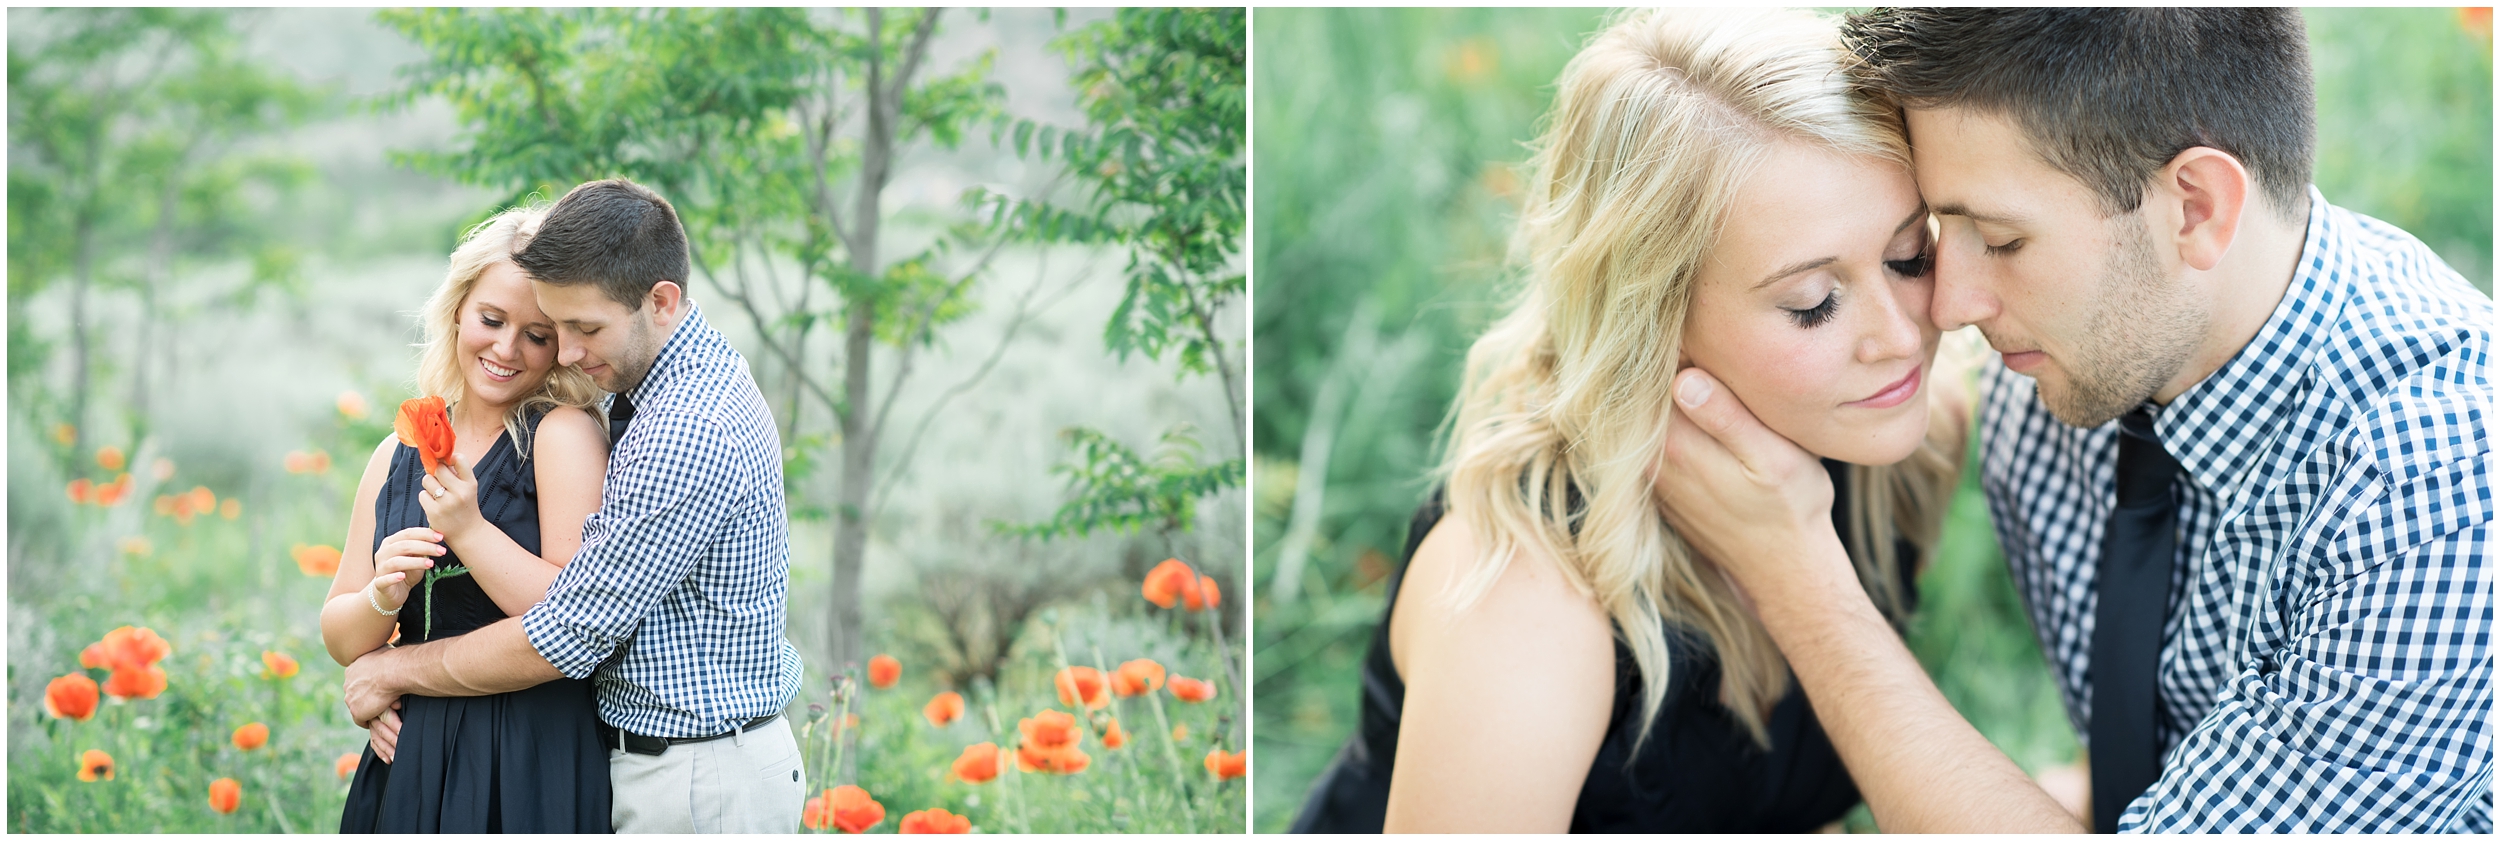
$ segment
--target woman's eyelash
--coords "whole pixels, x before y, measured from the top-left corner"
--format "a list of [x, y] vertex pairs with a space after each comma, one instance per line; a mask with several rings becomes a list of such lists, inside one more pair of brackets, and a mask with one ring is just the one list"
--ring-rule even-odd
[[1800, 310], [1783, 308], [1800, 327], [1810, 329], [1828, 322], [1835, 315], [1839, 293], [1835, 290], [1826, 295], [1822, 302], [1810, 309]]
[[1919, 278], [1927, 276], [1933, 270], [1933, 258], [1931, 254], [1921, 254], [1910, 259], [1893, 261], [1886, 261], [1886, 266], [1897, 274], [1911, 278]]

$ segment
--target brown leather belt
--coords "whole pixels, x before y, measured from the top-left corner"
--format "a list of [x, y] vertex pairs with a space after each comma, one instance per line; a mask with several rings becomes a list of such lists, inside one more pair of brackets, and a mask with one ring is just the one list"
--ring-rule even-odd
[[640, 735], [601, 723], [603, 744], [609, 749], [650, 756], [662, 755], [671, 746], [713, 741], [755, 729], [778, 718], [779, 712], [749, 720], [716, 735], [690, 738], [668, 738]]

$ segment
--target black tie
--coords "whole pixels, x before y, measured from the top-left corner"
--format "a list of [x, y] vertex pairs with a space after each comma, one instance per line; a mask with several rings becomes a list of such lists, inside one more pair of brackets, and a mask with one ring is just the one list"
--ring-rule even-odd
[[620, 440], [633, 416], [636, 409], [627, 394], [620, 392], [615, 395], [608, 412], [611, 448]]
[[2095, 832], [2112, 833], [2128, 804], [2158, 780], [2159, 762], [2155, 732], [2157, 701], [2156, 680], [2176, 538], [2176, 508], [2171, 490], [2180, 465], [2163, 449], [2148, 409], [2139, 407], [2122, 418], [2116, 472], [2116, 503], [2108, 518], [2098, 570], [2098, 598], [2089, 659], [2094, 690], [2090, 721], [2090, 764]]

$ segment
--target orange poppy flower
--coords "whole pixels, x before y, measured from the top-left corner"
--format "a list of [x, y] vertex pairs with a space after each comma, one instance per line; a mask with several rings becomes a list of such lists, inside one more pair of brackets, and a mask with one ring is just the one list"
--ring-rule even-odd
[[125, 455], [119, 447], [107, 446], [99, 449], [95, 455], [95, 460], [98, 466], [108, 471], [118, 471], [123, 469], [127, 463]]
[[972, 827], [968, 816], [955, 815], [941, 808], [931, 808], [907, 814], [899, 824], [899, 834], [967, 834]]
[[318, 449], [310, 451], [309, 473], [327, 473], [332, 467], [332, 458], [324, 451]]
[[95, 485], [91, 480], [84, 478], [78, 478], [68, 483], [66, 490], [69, 499], [75, 504], [87, 504], [93, 497]]
[[295, 676], [300, 669], [300, 664], [289, 655], [272, 651], [264, 651], [262, 657], [265, 667], [264, 676], [283, 679]]
[[113, 758], [103, 751], [91, 749], [83, 752], [80, 759], [77, 777], [80, 781], [90, 782], [100, 780], [113, 780], [115, 773], [115, 764]]
[[1203, 702], [1212, 699], [1216, 693], [1214, 685], [1208, 681], [1178, 676], [1172, 676], [1169, 682], [1169, 691], [1181, 701], [1193, 703]]
[[1216, 776], [1219, 781], [1235, 779], [1245, 775], [1247, 751], [1228, 753], [1219, 748], [1213, 750], [1205, 757], [1204, 765], [1208, 771]]
[[357, 391], [350, 390], [339, 393], [334, 404], [338, 412], [349, 419], [361, 420], [369, 414], [370, 406], [366, 398]]
[[336, 573], [342, 554], [339, 549], [326, 545], [310, 545], [296, 544], [291, 548], [291, 553], [300, 570], [308, 576], [329, 577]]
[[81, 721], [90, 720], [100, 702], [99, 685], [85, 674], [74, 673], [51, 680], [46, 688], [44, 706], [46, 712], [56, 718], [65, 718]]
[[424, 469], [430, 473], [452, 454], [456, 444], [456, 436], [451, 426], [443, 397], [423, 397], [402, 402], [394, 421], [394, 431], [399, 441], [418, 451]]
[[143, 536], [133, 535], [117, 541], [116, 547], [124, 554], [134, 557], [148, 557], [152, 555], [153, 549], [152, 541]]
[[821, 831], [831, 827], [830, 789], [810, 798], [803, 805], [802, 824], [804, 828], [814, 831]]
[[72, 424], [65, 423], [56, 423], [52, 430], [54, 438], [59, 445], [66, 447], [75, 445], [77, 438], [77, 430]]
[[248, 751], [260, 748], [267, 743], [270, 733], [269, 729], [264, 723], [252, 722], [237, 728], [232, 737], [232, 741], [239, 749]]
[[289, 451], [284, 457], [283, 464], [286, 472], [292, 474], [301, 474], [309, 472], [309, 454], [301, 451]]
[[231, 521], [239, 518], [241, 511], [240, 500], [235, 498], [228, 498], [221, 502], [218, 509], [219, 516], [223, 519]]
[[230, 814], [236, 811], [240, 805], [241, 788], [238, 782], [232, 778], [220, 778], [210, 783], [209, 794], [209, 803], [214, 810], [222, 814]]
[[141, 668], [155, 664], [170, 655], [170, 644], [152, 630], [125, 625], [108, 632], [96, 646], [98, 666], [119, 670]]
[[1120, 664], [1110, 680], [1114, 693], [1122, 697], [1131, 697], [1148, 693], [1161, 689], [1165, 682], [1166, 672], [1163, 666], [1151, 659], [1137, 659]]
[[843, 785], [828, 791], [826, 796], [833, 826], [849, 833], [862, 833], [881, 822], [885, 815], [885, 808], [866, 791], [855, 785]]
[[1194, 594], [1184, 590], [1185, 607], [1190, 610], [1210, 609], [1220, 606], [1221, 594], [1215, 579], [1207, 576], [1200, 576], [1198, 594], [1203, 594], [1203, 605], [1196, 598], [1191, 598]]
[[947, 690], [936, 695], [924, 706], [923, 715], [933, 726], [944, 727], [961, 718], [965, 711], [965, 702], [961, 694]]
[[1173, 727], [1172, 736], [1175, 743], [1184, 742], [1188, 739], [1189, 731], [1185, 724], [1180, 724]]
[[160, 494], [152, 503], [152, 511], [159, 516], [171, 517], [175, 515], [177, 498], [173, 496]]
[[1145, 599], [1161, 608], [1170, 608], [1181, 602], [1184, 590], [1194, 589], [1194, 575], [1188, 565], [1175, 559], [1167, 559], [1148, 572], [1140, 587]]
[[114, 507], [128, 497], [132, 486], [132, 476], [125, 472], [117, 475], [114, 481], [97, 486], [92, 499], [95, 504], [102, 507]]
[[1176, 559], [1168, 559], [1149, 571], [1141, 586], [1144, 597], [1159, 607], [1170, 608], [1177, 604], [1187, 610], [1196, 611], [1220, 605], [1220, 594], [1212, 577], [1197, 575], [1189, 565]]
[[187, 494], [190, 510], [195, 513], [204, 515], [215, 511], [217, 499], [214, 493], [203, 486], [196, 486]]
[[870, 686], [880, 689], [889, 688], [898, 681], [901, 671], [901, 663], [890, 655], [880, 654], [871, 658], [868, 664], [867, 675]]
[[1061, 704], [1073, 707], [1081, 705], [1089, 709], [1098, 709], [1108, 703], [1105, 677], [1098, 669], [1082, 666], [1075, 666], [1061, 669], [1054, 678]]
[[967, 747], [951, 767], [954, 776], [967, 783], [976, 784], [986, 783], [996, 778], [1000, 772], [1000, 762], [999, 749], [994, 743], [982, 742]]
[[357, 769], [360, 763], [360, 753], [350, 752], [341, 755], [333, 765], [338, 778], [343, 780], [351, 777]]
[[1044, 710], [1031, 717], [1019, 721], [1019, 729], [1025, 744], [1046, 749], [1053, 749], [1075, 745], [1082, 735], [1077, 720], [1070, 714], [1054, 710]]
[[1101, 741], [1106, 749], [1119, 749], [1124, 747], [1127, 741], [1127, 736], [1116, 719], [1111, 719], [1103, 730]]
[[167, 674], [161, 667], [152, 665], [141, 668], [116, 668], [100, 688], [105, 694], [124, 699], [153, 699], [167, 687]]
[[1075, 746], [1051, 749], [1020, 746], [1016, 752], [1019, 769], [1028, 773], [1072, 774], [1081, 772], [1090, 766], [1090, 756]]

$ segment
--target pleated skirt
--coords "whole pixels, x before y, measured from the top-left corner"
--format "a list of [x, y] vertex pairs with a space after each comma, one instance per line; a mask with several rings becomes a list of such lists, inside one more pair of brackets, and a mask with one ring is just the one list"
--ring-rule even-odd
[[342, 833], [610, 833], [611, 796], [607, 752], [601, 740], [594, 696], [588, 681], [561, 679], [517, 692], [471, 698], [404, 697], [395, 762], [382, 763], [367, 745], [350, 788], [340, 827]]

